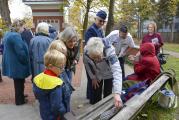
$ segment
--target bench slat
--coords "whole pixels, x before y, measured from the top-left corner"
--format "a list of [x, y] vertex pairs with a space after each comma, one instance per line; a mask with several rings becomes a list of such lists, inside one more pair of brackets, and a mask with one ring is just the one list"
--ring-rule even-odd
[[[161, 76], [151, 85], [142, 93], [140, 95], [136, 95], [134, 96], [125, 103], [124, 106], [111, 120], [126, 120], [133, 119], [148, 100], [170, 79], [170, 77], [166, 75], [168, 74], [164, 74]], [[68, 115], [69, 120], [76, 120], [74, 119], [80, 120], [97, 120], [102, 113], [110, 109], [114, 105], [113, 100], [113, 95], [111, 95], [107, 97], [100, 101], [94, 105], [93, 105], [84, 111], [84, 113], [78, 116]], [[73, 119], [73, 117], [74, 117], [76, 118]]]
[[93, 120], [97, 118], [104, 112], [111, 108], [112, 108], [112, 107], [114, 104], [111, 99], [110, 101], [108, 101], [100, 107], [94, 111], [93, 111], [88, 115], [86, 116], [82, 119], [80, 120]]
[[[92, 116], [90, 115], [94, 116], [92, 114], [95, 114], [93, 113], [97, 114], [97, 112], [102, 106], [106, 106], [106, 102], [107, 103], [110, 101], [111, 102], [113, 98], [113, 95], [112, 94], [108, 96], [97, 103], [91, 106], [87, 109], [85, 110], [83, 114], [80, 115], [76, 118], [79, 120], [86, 118], [89, 116]], [[88, 119], [84, 119], [86, 120]]]
[[126, 106], [118, 112], [111, 120], [127, 120], [131, 119], [136, 112], [149, 100], [152, 96], [153, 95], [162, 87], [163, 84], [167, 82], [168, 79], [169, 81], [169, 76], [168, 76], [164, 74], [165, 75], [163, 75], [159, 78], [151, 85], [142, 93], [139, 95], [137, 95], [128, 100], [124, 105]]

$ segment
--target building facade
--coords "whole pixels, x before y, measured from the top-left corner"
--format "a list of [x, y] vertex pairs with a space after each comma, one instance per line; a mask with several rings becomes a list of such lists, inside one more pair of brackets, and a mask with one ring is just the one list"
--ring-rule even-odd
[[66, 1], [64, 0], [23, 0], [23, 1], [26, 5], [30, 6], [32, 10], [33, 22], [33, 26], [32, 30], [35, 31], [35, 29], [38, 23], [42, 22], [46, 22], [50, 24], [55, 27], [57, 31], [62, 31], [64, 28], [64, 14], [62, 9], [60, 10], [61, 7], [64, 6], [64, 5]]

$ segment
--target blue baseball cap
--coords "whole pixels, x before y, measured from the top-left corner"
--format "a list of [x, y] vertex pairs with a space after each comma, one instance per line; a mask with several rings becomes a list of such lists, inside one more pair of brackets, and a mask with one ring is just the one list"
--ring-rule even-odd
[[107, 15], [105, 11], [101, 10], [97, 12], [96, 16], [97, 16], [103, 19], [104, 21], [106, 19]]
[[128, 29], [126, 25], [121, 25], [119, 29], [121, 32], [126, 33], [128, 32]]

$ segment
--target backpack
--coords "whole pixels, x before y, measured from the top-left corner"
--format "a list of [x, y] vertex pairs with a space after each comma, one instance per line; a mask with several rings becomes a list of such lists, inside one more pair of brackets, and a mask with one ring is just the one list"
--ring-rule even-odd
[[160, 95], [158, 99], [158, 102], [159, 106], [163, 107], [164, 108], [176, 108], [177, 106], [177, 97], [172, 90], [162, 89], [164, 90], [159, 91], [159, 95]]
[[164, 86], [159, 92], [158, 103], [158, 105], [162, 107], [163, 108], [175, 108], [177, 107], [177, 103], [178, 101], [177, 97], [179, 94], [178, 88], [178, 84], [176, 80], [176, 74], [174, 70], [172, 69], [170, 69], [166, 72], [162, 72], [164, 73], [171, 78], [168, 82], [170, 87], [166, 86], [166, 83]]

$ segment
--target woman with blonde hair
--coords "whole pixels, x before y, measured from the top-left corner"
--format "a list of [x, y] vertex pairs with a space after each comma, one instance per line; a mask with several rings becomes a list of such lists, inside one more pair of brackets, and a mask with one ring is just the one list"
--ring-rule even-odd
[[155, 53], [157, 56], [160, 51], [160, 47], [164, 46], [163, 45], [163, 39], [162, 39], [160, 34], [158, 33], [157, 32], [157, 26], [155, 22], [150, 22], [147, 27], [148, 31], [148, 33], [144, 36], [142, 40], [142, 45], [144, 43], [148, 43], [149, 42], [154, 44], [155, 48]]
[[64, 43], [62, 43], [64, 42], [59, 39], [53, 41], [52, 42], [49, 46], [48, 50], [53, 50], [54, 49], [64, 54], [65, 56], [67, 53], [67, 49]]
[[18, 105], [26, 104], [27, 100], [25, 100], [24, 92], [24, 88], [25, 78], [29, 76], [30, 74], [30, 65], [28, 48], [26, 44], [22, 39], [20, 33], [22, 33], [24, 29], [24, 22], [20, 20], [17, 20], [12, 23], [11, 30], [4, 35], [3, 42], [4, 48], [2, 60], [2, 74], [11, 78], [13, 78], [14, 82], [15, 96], [15, 104]]
[[[72, 92], [74, 89], [71, 85], [71, 84], [67, 75], [65, 71], [63, 71], [60, 75], [60, 79], [61, 77], [64, 83], [63, 88], [62, 86], [63, 101], [65, 105], [65, 109], [68, 110], [65, 112], [69, 112], [70, 110], [70, 99]], [[64, 42], [59, 39], [58, 39], [54, 41], [50, 44], [50, 45], [48, 49], [48, 51], [55, 50], [56, 50], [62, 53], [66, 56], [67, 54], [67, 49], [64, 43]]]

